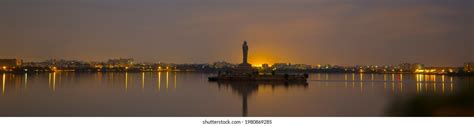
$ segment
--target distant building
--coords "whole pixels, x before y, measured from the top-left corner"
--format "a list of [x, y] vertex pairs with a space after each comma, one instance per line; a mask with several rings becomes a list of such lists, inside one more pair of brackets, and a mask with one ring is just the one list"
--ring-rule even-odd
[[288, 64], [286, 63], [276, 63], [271, 66], [275, 69], [283, 69], [287, 68]]
[[21, 66], [23, 62], [21, 59], [0, 59], [0, 66], [11, 67]]
[[466, 63], [465, 62], [463, 71], [468, 72], [474, 72], [474, 63], [472, 62], [468, 62], [470, 63]]
[[109, 59], [107, 63], [108, 66], [115, 67], [129, 67], [133, 65], [134, 63], [134, 59], [130, 58], [122, 58], [118, 59]]
[[422, 69], [424, 69], [424, 64], [416, 63], [411, 63], [413, 64], [409, 63], [401, 63], [403, 64], [399, 64], [398, 68], [403, 71], [407, 71], [414, 72], [417, 70]]
[[272, 68], [277, 69], [290, 69], [297, 70], [295, 69], [305, 70], [313, 68], [310, 66], [312, 65], [300, 64], [294, 64], [280, 63], [276, 63], [272, 65]]
[[212, 66], [215, 68], [231, 68], [235, 67], [235, 65], [224, 61], [219, 61], [221, 62], [214, 62]]

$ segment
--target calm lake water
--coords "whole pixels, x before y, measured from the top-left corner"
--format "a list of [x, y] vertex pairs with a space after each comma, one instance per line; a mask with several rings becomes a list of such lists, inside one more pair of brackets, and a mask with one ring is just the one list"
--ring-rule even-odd
[[0, 97], [0, 116], [233, 116], [380, 116], [386, 116], [391, 107], [397, 106], [396, 102], [401, 100], [419, 96], [430, 96], [439, 97], [452, 95], [460, 91], [473, 81], [472, 77], [455, 77], [440, 75], [392, 74], [311, 74], [307, 83], [294, 84], [274, 83], [226, 83], [208, 82], [207, 78], [213, 74], [189, 72], [155, 72], [133, 73], [85, 73], [58, 72], [54, 73], [0, 74], [2, 82], [2, 93]]

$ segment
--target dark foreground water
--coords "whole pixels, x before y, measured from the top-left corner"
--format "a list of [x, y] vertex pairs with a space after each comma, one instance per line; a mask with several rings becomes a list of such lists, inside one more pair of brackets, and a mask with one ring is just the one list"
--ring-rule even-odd
[[474, 87], [472, 83], [474, 77], [454, 77], [442, 75], [386, 74], [311, 74], [307, 83], [248, 83], [238, 82], [226, 83], [208, 82], [206, 78], [212, 74], [185, 72], [156, 72], [134, 73], [85, 73], [58, 72], [54, 73], [12, 74], [0, 74], [0, 78], [2, 82], [2, 91], [0, 97], [0, 116], [409, 116], [464, 115], [474, 114], [471, 99], [472, 90], [465, 90]]

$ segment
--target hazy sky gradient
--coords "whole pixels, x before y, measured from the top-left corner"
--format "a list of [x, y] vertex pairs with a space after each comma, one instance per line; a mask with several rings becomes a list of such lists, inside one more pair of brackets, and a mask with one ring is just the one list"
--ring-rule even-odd
[[473, 61], [474, 25], [474, 4], [472, 0], [0, 0], [0, 58], [21, 58], [27, 61], [35, 61], [53, 58], [76, 59], [90, 61], [103, 61], [110, 58], [131, 57], [139, 61], [186, 63], [206, 63], [223, 60], [236, 63], [241, 61], [241, 45], [243, 40], [249, 41], [250, 63], [265, 63], [286, 62], [312, 64], [337, 64], [344, 65], [367, 64], [397, 64], [403, 62], [418, 62], [436, 66], [446, 65], [459, 66], [464, 62]]

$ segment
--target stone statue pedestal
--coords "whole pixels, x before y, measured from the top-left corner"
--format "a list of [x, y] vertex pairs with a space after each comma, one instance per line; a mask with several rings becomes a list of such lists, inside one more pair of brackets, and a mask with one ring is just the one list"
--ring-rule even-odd
[[252, 73], [254, 72], [254, 68], [252, 68], [251, 64], [245, 63], [241, 63], [243, 64], [239, 64], [235, 70], [234, 71], [234, 72], [239, 73], [245, 74], [246, 73]]
[[251, 64], [247, 63], [242, 63], [237, 66], [239, 68], [252, 68]]

